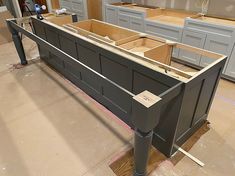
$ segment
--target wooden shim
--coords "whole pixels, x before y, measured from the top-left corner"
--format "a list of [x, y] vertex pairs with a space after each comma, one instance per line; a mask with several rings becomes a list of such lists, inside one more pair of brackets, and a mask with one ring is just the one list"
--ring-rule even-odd
[[176, 145], [173, 146], [179, 150], [177, 151], [180, 151], [181, 152], [193, 161], [199, 165], [199, 166], [204, 167], [205, 164], [195, 157], [189, 153], [184, 150], [180, 147]]

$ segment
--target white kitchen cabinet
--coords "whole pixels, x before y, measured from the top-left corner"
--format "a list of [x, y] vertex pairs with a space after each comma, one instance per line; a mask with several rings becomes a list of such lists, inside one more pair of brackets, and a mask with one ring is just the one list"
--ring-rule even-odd
[[106, 19], [106, 22], [117, 25], [118, 23], [118, 7], [112, 5], [106, 4], [105, 12], [106, 16], [105, 21]]
[[[203, 49], [204, 49], [218, 53], [225, 55], [228, 57], [225, 68], [224, 67], [223, 74], [234, 78], [235, 80], [234, 69], [234, 54], [235, 50], [234, 46], [235, 40], [235, 25], [231, 25], [231, 23], [226, 23], [226, 21], [222, 21], [222, 23], [218, 18], [218, 23], [215, 19], [213, 22], [197, 19], [187, 18], [185, 22], [185, 27], [183, 27], [187, 30], [195, 30], [206, 35], [206, 38], [205, 43]], [[200, 60], [199, 66], [205, 67], [213, 61], [210, 58], [202, 56]], [[184, 43], [184, 41], [181, 42]], [[186, 43], [189, 44], [189, 42]], [[183, 59], [185, 58], [180, 58]]]
[[63, 8], [64, 8], [68, 11], [72, 11], [72, 4], [70, 0], [60, 0], [60, 7]]
[[227, 65], [225, 71], [225, 75], [227, 75], [233, 78], [234, 81], [235, 79], [235, 44], [233, 50], [233, 51], [231, 55], [229, 61], [228, 59]]
[[[181, 42], [183, 27], [165, 24], [163, 24], [163, 23], [151, 20], [145, 20], [145, 32], [149, 34], [164, 38], [170, 40], [178, 42]], [[178, 58], [179, 50], [180, 49], [174, 48], [173, 53], [172, 52], [173, 57]]]
[[87, 1], [85, 0], [60, 0], [60, 7], [62, 8], [66, 8], [68, 12], [71, 12], [77, 14], [78, 20], [79, 21], [84, 20], [88, 18], [87, 9]]
[[121, 2], [121, 0], [102, 0], [102, 17], [103, 21], [107, 21], [106, 17], [108, 17], [108, 14], [106, 14], [106, 8], [107, 6], [112, 7], [114, 7], [114, 9], [118, 9], [118, 7], [110, 4]]
[[119, 6], [118, 15], [118, 24], [119, 26], [127, 28], [141, 32], [143, 32], [145, 31], [144, 26], [144, 20], [146, 13], [145, 15], [145, 12], [134, 11], [136, 10], [120, 7]]
[[[230, 37], [225, 36], [221, 35], [208, 33], [206, 39], [205, 46], [204, 44], [204, 49], [207, 50], [218, 53], [226, 55], [229, 58], [231, 54], [233, 47], [232, 42], [232, 38]], [[204, 67], [210, 64], [215, 60], [204, 56], [201, 57], [200, 66]]]
[[[206, 38], [206, 34], [201, 32], [196, 31], [187, 29], [188, 30], [184, 30], [182, 38], [182, 43], [192, 46], [200, 48], [204, 48], [204, 46]], [[201, 55], [196, 54], [185, 50], [180, 49], [179, 55], [179, 59], [180, 59], [187, 62], [191, 63], [195, 65], [200, 65]]]
[[119, 14], [118, 17], [118, 25], [122, 27], [129, 28], [130, 28], [130, 16], [123, 14]]
[[127, 7], [116, 6], [114, 5], [106, 4], [105, 9], [105, 16], [106, 14], [105, 20], [106, 22], [130, 29], [135, 30], [141, 32], [145, 32], [144, 25], [144, 19], [147, 13], [136, 10], [131, 9]]
[[144, 26], [143, 19], [137, 17], [131, 16], [130, 19], [130, 29], [142, 32], [145, 32]]

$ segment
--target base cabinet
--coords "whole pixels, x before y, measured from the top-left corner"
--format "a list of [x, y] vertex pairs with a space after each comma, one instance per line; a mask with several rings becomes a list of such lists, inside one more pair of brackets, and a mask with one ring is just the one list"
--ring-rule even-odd
[[111, 5], [108, 5], [107, 3], [105, 11], [106, 16], [105, 21], [106, 19], [106, 22], [117, 25], [118, 23], [118, 8]]
[[[232, 42], [231, 37], [221, 36], [223, 35], [211, 34], [207, 34], [206, 40], [205, 43], [204, 49], [207, 50], [215, 52], [226, 55], [229, 57], [230, 57], [233, 47], [231, 44]], [[204, 67], [210, 64], [215, 60], [207, 57], [202, 56], [204, 57], [201, 58], [200, 66]]]
[[233, 51], [229, 60], [227, 63], [227, 68], [226, 66], [225, 74], [231, 77], [235, 80], [235, 44], [233, 50]]
[[141, 32], [143, 32], [145, 31], [144, 26], [144, 19], [145, 15], [143, 11], [143, 13], [139, 12], [132, 11], [127, 9], [119, 9], [118, 14], [118, 24], [119, 26], [127, 28]]
[[143, 19], [136, 17], [130, 17], [130, 29], [135, 30], [141, 32], [145, 32]]
[[118, 17], [118, 25], [122, 27], [128, 28], [129, 30], [130, 26], [130, 17], [127, 15], [123, 14], [119, 14]]
[[[200, 48], [204, 48], [204, 46], [206, 38], [206, 34], [198, 32], [191, 30], [184, 30], [182, 38], [182, 43], [196, 47]], [[187, 51], [181, 49], [179, 53], [179, 59], [191, 63], [195, 65], [200, 65], [201, 55], [195, 54], [191, 52]]]
[[[195, 19], [190, 18], [186, 18], [182, 40], [182, 44], [183, 43], [193, 46], [199, 47], [213, 52], [222, 54], [228, 57], [227, 61], [226, 66], [223, 71], [224, 77], [230, 77], [235, 80], [234, 68], [235, 46], [234, 48], [235, 40], [235, 27], [230, 25], [226, 25], [207, 22]], [[197, 55], [197, 56], [187, 53], [180, 51], [179, 58], [184, 61], [192, 63], [200, 67], [204, 67], [208, 65], [213, 62], [213, 59], [206, 57]]]

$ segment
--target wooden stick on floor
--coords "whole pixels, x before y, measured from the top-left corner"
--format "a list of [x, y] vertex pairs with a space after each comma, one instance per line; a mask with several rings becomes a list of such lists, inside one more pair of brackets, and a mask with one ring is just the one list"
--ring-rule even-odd
[[199, 165], [199, 166], [204, 167], [205, 164], [195, 157], [189, 153], [184, 150], [180, 147], [176, 145], [174, 145], [176, 149], [177, 147], [178, 151], [179, 151], [188, 157], [193, 161]]

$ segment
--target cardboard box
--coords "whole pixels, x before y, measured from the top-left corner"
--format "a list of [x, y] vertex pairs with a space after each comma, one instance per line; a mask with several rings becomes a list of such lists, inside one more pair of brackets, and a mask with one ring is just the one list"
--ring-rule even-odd
[[9, 11], [7, 10], [3, 11], [1, 11], [0, 14], [0, 45], [6, 43], [13, 41], [12, 40], [12, 38], [7, 26], [6, 21], [6, 19], [13, 18], [13, 17]]

